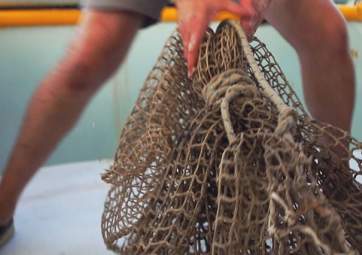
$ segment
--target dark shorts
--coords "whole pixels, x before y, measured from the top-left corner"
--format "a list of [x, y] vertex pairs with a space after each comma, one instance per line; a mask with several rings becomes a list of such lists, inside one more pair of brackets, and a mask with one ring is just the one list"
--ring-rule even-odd
[[116, 10], [129, 11], [141, 14], [145, 16], [145, 20], [144, 25], [146, 26], [151, 24], [159, 20], [161, 9], [167, 4], [167, 0], [82, 0], [83, 7], [92, 9], [111, 10]]

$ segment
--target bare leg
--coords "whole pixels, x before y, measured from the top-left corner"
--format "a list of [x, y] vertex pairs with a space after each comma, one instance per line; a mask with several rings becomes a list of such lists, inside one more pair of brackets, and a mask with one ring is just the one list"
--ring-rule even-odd
[[78, 119], [82, 111], [99, 87], [112, 75], [123, 59], [142, 21], [142, 17], [136, 14], [127, 12], [113, 12], [87, 11], [77, 36], [66, 55], [54, 71], [50, 73], [37, 89], [31, 100], [16, 143], [6, 167], [4, 175], [0, 185], [0, 224], [7, 222], [13, 215], [17, 201], [25, 186], [38, 169], [56, 147], [58, 143], [73, 126]]
[[333, 124], [350, 132], [351, 127], [355, 95], [355, 82], [353, 65], [352, 60], [349, 54], [348, 43], [348, 38], [345, 21], [341, 15], [330, 0], [305, 0], [301, 1], [283, 0], [273, 0], [266, 16], [268, 20], [296, 50], [298, 54], [302, 68], [303, 84], [305, 97], [308, 108], [313, 117], [321, 121]]

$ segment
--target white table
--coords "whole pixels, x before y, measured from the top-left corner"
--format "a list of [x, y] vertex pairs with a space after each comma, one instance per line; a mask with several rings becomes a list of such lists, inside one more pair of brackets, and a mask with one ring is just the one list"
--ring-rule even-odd
[[102, 238], [100, 224], [104, 201], [108, 188], [106, 184], [101, 181], [100, 174], [110, 165], [111, 161], [91, 161], [89, 162], [84, 162], [60, 165], [42, 168], [38, 174], [27, 188], [22, 197], [15, 216], [15, 224], [16, 232], [14, 238], [5, 246], [0, 250], [0, 254], [5, 255], [77, 255], [85, 254], [89, 255], [108, 254], [113, 254], [107, 251]]

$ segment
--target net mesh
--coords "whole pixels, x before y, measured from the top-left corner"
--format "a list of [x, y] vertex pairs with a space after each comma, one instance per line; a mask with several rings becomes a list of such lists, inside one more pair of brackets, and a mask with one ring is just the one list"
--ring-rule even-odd
[[104, 181], [112, 185], [106, 200], [102, 223], [102, 232], [107, 247], [120, 254], [355, 254], [362, 253], [362, 145], [342, 130], [330, 125], [313, 120], [309, 117], [275, 60], [264, 44], [256, 38], [249, 44], [237, 22], [227, 21], [220, 24], [215, 32], [208, 30], [200, 49], [197, 69], [192, 79], [187, 79], [187, 69], [183, 56], [183, 47], [179, 34], [175, 33], [169, 38], [156, 64], [147, 79], [131, 114], [122, 132], [114, 163], [103, 176]]

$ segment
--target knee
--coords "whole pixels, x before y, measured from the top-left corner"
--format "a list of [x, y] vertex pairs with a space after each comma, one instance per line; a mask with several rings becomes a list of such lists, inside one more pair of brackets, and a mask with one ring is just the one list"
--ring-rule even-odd
[[96, 78], [99, 74], [95, 67], [97, 66], [97, 62], [93, 61], [84, 54], [78, 53], [74, 55], [68, 54], [60, 64], [56, 70], [57, 76], [61, 76], [61, 79], [64, 80], [63, 87], [69, 91], [78, 92], [85, 92], [97, 89], [100, 85]]
[[95, 90], [101, 86], [117, 69], [121, 62], [138, 28], [138, 22], [129, 22], [130, 16], [123, 17], [120, 13], [110, 14], [106, 13], [101, 17], [97, 16], [86, 23], [76, 38], [70, 46], [63, 60], [59, 66], [58, 71], [64, 75], [67, 81], [64, 85], [68, 88], [73, 90], [82, 91]]
[[313, 28], [314, 32], [307, 35], [298, 44], [296, 48], [299, 53], [306, 54], [311, 53], [315, 56], [317, 55], [321, 57], [325, 56], [330, 57], [343, 57], [349, 54], [349, 46], [348, 33], [346, 25], [344, 20], [340, 17], [334, 17], [336, 18], [327, 19], [317, 27]]
[[113, 73], [117, 68], [121, 61], [121, 57], [115, 57], [108, 54], [98, 47], [88, 47], [78, 47], [69, 49], [66, 55], [55, 70], [55, 76], [59, 78], [63, 82], [62, 87], [72, 93], [87, 93], [96, 91]]
[[326, 22], [328, 23], [324, 25], [324, 28], [322, 32], [321, 30], [322, 39], [320, 47], [322, 48], [325, 47], [327, 52], [333, 54], [335, 54], [335, 56], [338, 56], [342, 54], [348, 54], [349, 50], [348, 32], [347, 29], [345, 22], [342, 18], [338, 19], [336, 17], [336, 19]]

